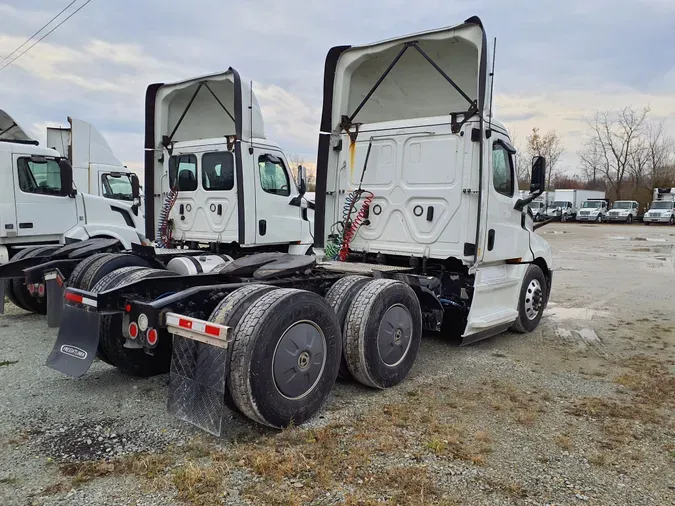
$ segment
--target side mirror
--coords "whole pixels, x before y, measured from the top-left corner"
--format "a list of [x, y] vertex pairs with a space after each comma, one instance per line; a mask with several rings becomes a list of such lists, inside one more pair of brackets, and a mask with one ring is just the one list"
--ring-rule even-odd
[[533, 158], [530, 188], [530, 193], [539, 196], [544, 190], [546, 178], [546, 159], [542, 156], [537, 156]]
[[546, 177], [545, 173], [546, 163], [545, 157], [541, 156], [537, 156], [533, 158], [530, 188], [530, 195], [523, 199], [518, 199], [514, 207], [517, 210], [522, 211], [525, 206], [541, 195], [544, 191]]
[[138, 176], [136, 174], [132, 174], [130, 180], [131, 180], [132, 190], [132, 196], [134, 200], [139, 199], [140, 201], [140, 184]]
[[307, 190], [307, 175], [306, 168], [300, 164], [298, 167], [298, 190], [301, 196], [305, 194]]
[[60, 171], [61, 187], [61, 193], [70, 197], [74, 197], [76, 193], [73, 188], [73, 171], [71, 166], [67, 159], [61, 157], [58, 161]]

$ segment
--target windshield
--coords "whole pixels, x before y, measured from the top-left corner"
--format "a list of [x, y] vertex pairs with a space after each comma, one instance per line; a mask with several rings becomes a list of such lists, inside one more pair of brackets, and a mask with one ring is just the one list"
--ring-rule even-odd
[[133, 199], [133, 193], [131, 179], [131, 174], [109, 173], [102, 175], [102, 193], [103, 197], [119, 200], [132, 201]]
[[619, 202], [615, 202], [611, 209], [631, 209], [633, 203], [629, 201], [625, 201], [625, 202], [617, 201]]
[[665, 201], [656, 201], [651, 203], [650, 211], [652, 209], [672, 209], [674, 204], [673, 202]]
[[593, 208], [593, 209], [602, 207], [602, 202], [598, 201], [586, 201], [582, 203], [582, 208], [586, 209], [589, 208]]
[[568, 202], [564, 201], [556, 201], [549, 205], [549, 208], [566, 207], [568, 204]]

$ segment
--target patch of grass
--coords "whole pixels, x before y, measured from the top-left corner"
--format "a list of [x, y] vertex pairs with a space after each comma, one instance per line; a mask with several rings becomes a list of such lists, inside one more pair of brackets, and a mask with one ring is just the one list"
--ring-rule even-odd
[[522, 412], [516, 417], [517, 422], [521, 424], [529, 427], [533, 426], [537, 418], [537, 413], [533, 412]]
[[588, 462], [598, 466], [604, 466], [607, 462], [607, 458], [605, 454], [601, 453], [595, 453], [587, 457]]
[[13, 365], [18, 363], [18, 359], [17, 361], [10, 361], [6, 360], [4, 361], [0, 361], [0, 367], [6, 366]]
[[474, 436], [475, 440], [484, 443], [489, 443], [493, 442], [491, 437], [487, 432], [483, 431], [479, 431]]
[[570, 437], [561, 435], [559, 435], [555, 437], [555, 444], [560, 448], [566, 450], [570, 450], [572, 447], [572, 441]]
[[213, 461], [207, 464], [201, 465], [189, 460], [187, 463], [175, 469], [172, 475], [172, 481], [178, 492], [178, 498], [192, 504], [207, 505], [214, 505], [222, 504], [222, 498], [226, 490], [224, 485], [224, 481], [229, 473], [229, 469], [226, 464]]
[[104, 460], [61, 464], [60, 469], [61, 473], [71, 478], [73, 485], [85, 483], [94, 479], [107, 476], [132, 474], [151, 479], [164, 475], [165, 469], [174, 463], [174, 458], [167, 454], [138, 454], [108, 461]]

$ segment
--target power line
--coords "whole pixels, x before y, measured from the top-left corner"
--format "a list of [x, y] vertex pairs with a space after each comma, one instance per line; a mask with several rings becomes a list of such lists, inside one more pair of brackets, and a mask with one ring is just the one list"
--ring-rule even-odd
[[46, 23], [37, 31], [32, 35], [22, 44], [14, 50], [9, 54], [1, 59], [0, 62], [1, 63], [8, 59], [22, 48], [28, 43], [37, 35], [41, 32], [64, 12], [78, 0], [72, 0], [70, 4], [69, 4], [56, 15], [52, 18]]
[[61, 26], [89, 3], [92, 1], [88, 0], [48, 32], [18, 55], [13, 59], [1, 67], [0, 68], [0, 72], [6, 68], [25, 54], [36, 45], [53, 32]]

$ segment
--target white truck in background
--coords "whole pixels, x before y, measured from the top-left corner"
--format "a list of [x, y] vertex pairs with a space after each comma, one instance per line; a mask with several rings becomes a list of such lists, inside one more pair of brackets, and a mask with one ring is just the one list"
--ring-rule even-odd
[[618, 222], [623, 222], [629, 224], [637, 220], [639, 213], [639, 204], [637, 201], [627, 200], [620, 200], [613, 203], [607, 215], [607, 220], [609, 223]]
[[601, 223], [606, 222], [610, 206], [609, 200], [602, 198], [591, 198], [583, 201], [576, 215], [576, 221], [584, 222], [582, 221]]
[[549, 204], [553, 202], [553, 192], [548, 191], [544, 191], [541, 196], [536, 199], [530, 203], [528, 207], [529, 207], [532, 213], [534, 221], [537, 222], [546, 219], [546, 212]]
[[643, 220], [646, 225], [650, 225], [652, 223], [667, 223], [665, 224], [675, 225], [675, 188], [655, 188], [653, 192], [653, 201], [651, 202], [649, 210], [644, 215]]
[[546, 213], [547, 218], [554, 218], [564, 222], [575, 218], [582, 205], [586, 200], [595, 199], [605, 199], [605, 192], [601, 191], [570, 189], [555, 189], [553, 201], [548, 206]]
[[[131, 248], [133, 243], [140, 244], [145, 240], [143, 217], [140, 211], [140, 187], [137, 176], [132, 177], [132, 201], [110, 199], [78, 190], [75, 184], [75, 171], [67, 158], [62, 156], [57, 150], [41, 146], [4, 111], [0, 111], [0, 186], [3, 190], [0, 194], [0, 264], [6, 264], [11, 260], [41, 256], [69, 242], [84, 241], [91, 238], [112, 239], [118, 241], [126, 248]], [[4, 292], [19, 306], [31, 310], [36, 307], [22, 278], [0, 279], [0, 313], [4, 302]], [[88, 189], [85, 173], [79, 173], [78, 177], [81, 187]]]
[[[94, 126], [85, 121], [68, 117], [69, 127], [47, 127], [46, 146], [57, 151], [70, 162], [73, 169], [73, 178], [74, 186], [81, 192], [117, 200], [133, 202], [133, 179], [138, 176], [131, 171], [117, 158], [106, 140]], [[140, 208], [143, 224], [143, 200], [141, 196]]]

